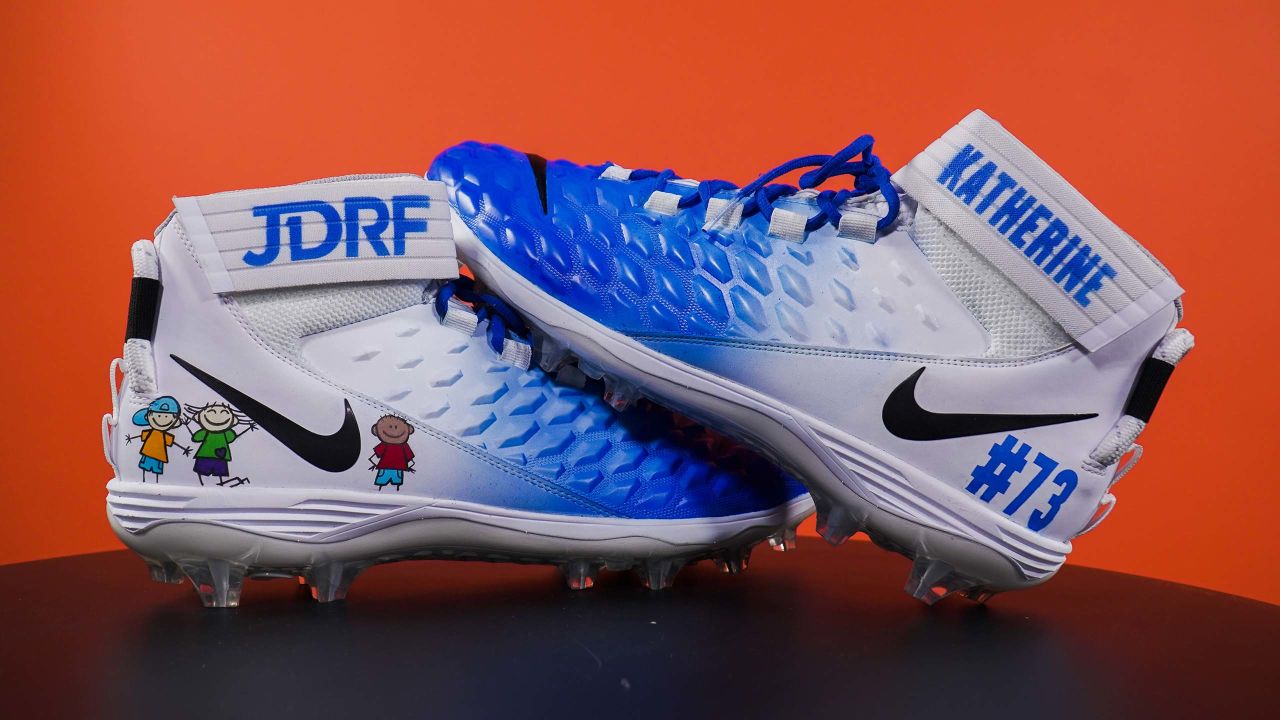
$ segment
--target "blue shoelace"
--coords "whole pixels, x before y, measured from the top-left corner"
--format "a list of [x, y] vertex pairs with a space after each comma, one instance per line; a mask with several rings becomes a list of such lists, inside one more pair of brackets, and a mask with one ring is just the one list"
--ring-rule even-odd
[[450, 299], [454, 297], [471, 305], [477, 317], [478, 322], [487, 321], [487, 341], [495, 353], [501, 354], [509, 332], [514, 336], [522, 340], [528, 337], [528, 329], [524, 321], [507, 303], [497, 296], [477, 290], [475, 281], [471, 278], [463, 276], [442, 284], [435, 298], [435, 309], [440, 318], [444, 318], [447, 313]]
[[[834, 155], [811, 155], [799, 157], [766, 172], [754, 181], [741, 188], [726, 180], [707, 180], [698, 183], [696, 192], [682, 196], [677, 207], [684, 209], [706, 203], [719, 192], [734, 190], [734, 200], [743, 202], [743, 219], [759, 212], [767, 222], [772, 219], [773, 203], [783, 197], [793, 195], [803, 189], [815, 189], [831, 178], [846, 175], [853, 176], [854, 186], [850, 189], [820, 191], [815, 200], [819, 211], [806, 222], [806, 231], [811, 232], [828, 223], [838, 227], [841, 215], [840, 208], [849, 199], [881, 191], [888, 205], [888, 212], [877, 221], [877, 230], [883, 230], [896, 220], [900, 206], [900, 200], [890, 181], [890, 172], [872, 152], [874, 138], [870, 135], [863, 135]], [[631, 180], [657, 179], [657, 190], [664, 190], [669, 182], [680, 179], [672, 170], [632, 170]], [[774, 180], [800, 168], [816, 168], [801, 175], [798, 186], [770, 183]]]

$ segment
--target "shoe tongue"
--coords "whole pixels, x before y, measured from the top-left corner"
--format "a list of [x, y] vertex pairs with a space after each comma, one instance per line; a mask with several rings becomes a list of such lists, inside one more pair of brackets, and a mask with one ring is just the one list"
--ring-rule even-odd
[[981, 110], [974, 111], [894, 175], [893, 180], [926, 210], [937, 217], [1045, 310], [1073, 339], [1090, 351], [1100, 348], [1172, 303], [1183, 291], [1162, 266], [1035, 154]]

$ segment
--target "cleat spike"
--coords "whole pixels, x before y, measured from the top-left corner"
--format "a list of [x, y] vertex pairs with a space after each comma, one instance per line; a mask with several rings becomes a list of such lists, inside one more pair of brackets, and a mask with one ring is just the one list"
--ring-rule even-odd
[[246, 571], [246, 566], [225, 560], [212, 559], [205, 561], [188, 561], [179, 563], [182, 571], [191, 582], [205, 607], [233, 608], [239, 605], [242, 586]]
[[603, 399], [618, 412], [624, 411], [640, 398], [639, 389], [632, 384], [609, 375], [605, 375], [603, 380], [605, 387]]
[[752, 550], [750, 546], [745, 545], [726, 549], [714, 558], [714, 563], [722, 573], [731, 574], [740, 574], [748, 568]]
[[147, 563], [151, 579], [156, 582], [168, 584], [182, 584], [185, 578], [181, 570], [176, 563], [168, 562], [152, 562], [148, 561]]
[[818, 533], [830, 544], [834, 546], [841, 545], [857, 532], [863, 529], [863, 523], [846, 507], [839, 505], [827, 505], [824, 512], [820, 509], [817, 524]]
[[345, 599], [350, 586], [357, 576], [366, 567], [359, 564], [334, 561], [313, 566], [306, 573], [306, 580], [310, 587], [312, 596], [317, 602], [326, 603]]
[[793, 528], [785, 528], [768, 537], [768, 543], [771, 549], [778, 552], [785, 552], [794, 551], [797, 547], [797, 531]]
[[602, 564], [580, 559], [570, 561], [560, 566], [568, 586], [571, 590], [580, 590], [593, 587], [597, 576], [602, 566]]
[[956, 592], [964, 592], [973, 589], [976, 584], [955, 573], [953, 568], [946, 563], [919, 555], [914, 561], [910, 576], [904, 589], [909, 594], [928, 605], [932, 605]]
[[586, 388], [587, 377], [574, 365], [563, 365], [556, 374], [556, 382], [559, 384], [580, 389]]
[[980, 587], [975, 587], [962, 591], [962, 596], [971, 601], [984, 606], [996, 593], [988, 589]]
[[582, 374], [592, 379], [599, 380], [603, 380], [605, 376], [605, 371], [593, 363], [579, 358], [577, 363], [577, 367]]
[[650, 590], [661, 590], [671, 587], [676, 576], [684, 565], [684, 560], [655, 558], [640, 562], [636, 570], [644, 587]]
[[540, 335], [538, 344], [539, 354], [538, 365], [545, 371], [550, 373], [558, 371], [569, 362], [570, 354], [567, 346], [553, 337], [545, 335]]

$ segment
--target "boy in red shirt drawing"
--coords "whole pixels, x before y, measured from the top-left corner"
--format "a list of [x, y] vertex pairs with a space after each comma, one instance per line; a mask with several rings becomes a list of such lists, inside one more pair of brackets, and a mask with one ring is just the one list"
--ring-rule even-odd
[[372, 434], [381, 442], [373, 448], [373, 454], [369, 458], [371, 469], [376, 470], [374, 482], [380, 492], [387, 485], [394, 485], [397, 493], [402, 485], [405, 472], [414, 472], [414, 454], [407, 441], [415, 430], [405, 419], [389, 414], [379, 419], [372, 428]]

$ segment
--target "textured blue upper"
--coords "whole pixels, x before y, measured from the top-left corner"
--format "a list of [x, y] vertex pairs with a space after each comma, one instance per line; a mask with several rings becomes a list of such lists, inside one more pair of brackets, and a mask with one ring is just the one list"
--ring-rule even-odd
[[[794, 244], [768, 237], [768, 222], [760, 213], [746, 218], [726, 240], [702, 231], [706, 206], [696, 206], [670, 216], [649, 212], [643, 205], [656, 188], [675, 193], [695, 191], [657, 178], [618, 180], [600, 177], [607, 165], [581, 166], [565, 161], [549, 162], [546, 169], [547, 213], [543, 212], [534, 176], [526, 155], [500, 146], [468, 142], [445, 151], [434, 162], [427, 176], [445, 182], [458, 215], [487, 247], [506, 263], [558, 299], [614, 329], [646, 340], [670, 336], [780, 342], [848, 348], [867, 336], [876, 337], [854, 313], [855, 297], [850, 285], [864, 243], [836, 238], [820, 244]], [[815, 206], [796, 199], [794, 209], [810, 216]]]
[[498, 360], [481, 333], [447, 348], [430, 362], [429, 380], [414, 394], [421, 419], [529, 473], [543, 488], [578, 499], [617, 516], [645, 519], [671, 519], [727, 516], [770, 510], [804, 493], [802, 485], [747, 448], [663, 409], [642, 402], [621, 413], [605, 403], [595, 382], [582, 389], [559, 383], [536, 365], [524, 371]]
[[[760, 295], [806, 299], [806, 280], [798, 273], [772, 271], [782, 282], [772, 283], [768, 267], [773, 245], [760, 232], [758, 247], [724, 248], [699, 238], [701, 226], [686, 212], [674, 217], [652, 216], [642, 208], [655, 182], [597, 181], [603, 167], [582, 167], [562, 161], [547, 167], [549, 213], [545, 215], [527, 156], [505, 148], [467, 142], [439, 156], [428, 176], [445, 181], [458, 214], [493, 251], [555, 295], [621, 329], [653, 333], [754, 336], [785, 321], [787, 313], [767, 315]], [[489, 393], [458, 389], [465, 397], [440, 396], [451, 420], [471, 416], [456, 409], [490, 410], [476, 415], [482, 422], [447, 429], [545, 480], [625, 516], [662, 518], [723, 516], [769, 509], [804, 494], [803, 486], [748, 449], [668, 412], [645, 405], [618, 414], [600, 398], [598, 389], [578, 390], [555, 383], [536, 367], [523, 372], [495, 362], [484, 371], [482, 387], [491, 387], [495, 372], [503, 377], [503, 392], [491, 401]], [[468, 371], [454, 379], [461, 386], [471, 385]], [[789, 262], [814, 262], [800, 254]], [[470, 345], [485, 343], [478, 335]]]
[[307, 337], [302, 350], [306, 362], [340, 385], [356, 388], [414, 421], [421, 432], [413, 438], [423, 489], [452, 499], [534, 512], [641, 519], [689, 519], [731, 516], [773, 510], [804, 493], [802, 487], [760, 456], [687, 420], [645, 402], [620, 413], [604, 400], [600, 381], [587, 382], [584, 387], [560, 382], [536, 365], [523, 369], [501, 359], [490, 343], [486, 319], [469, 336], [443, 323], [433, 301]]

